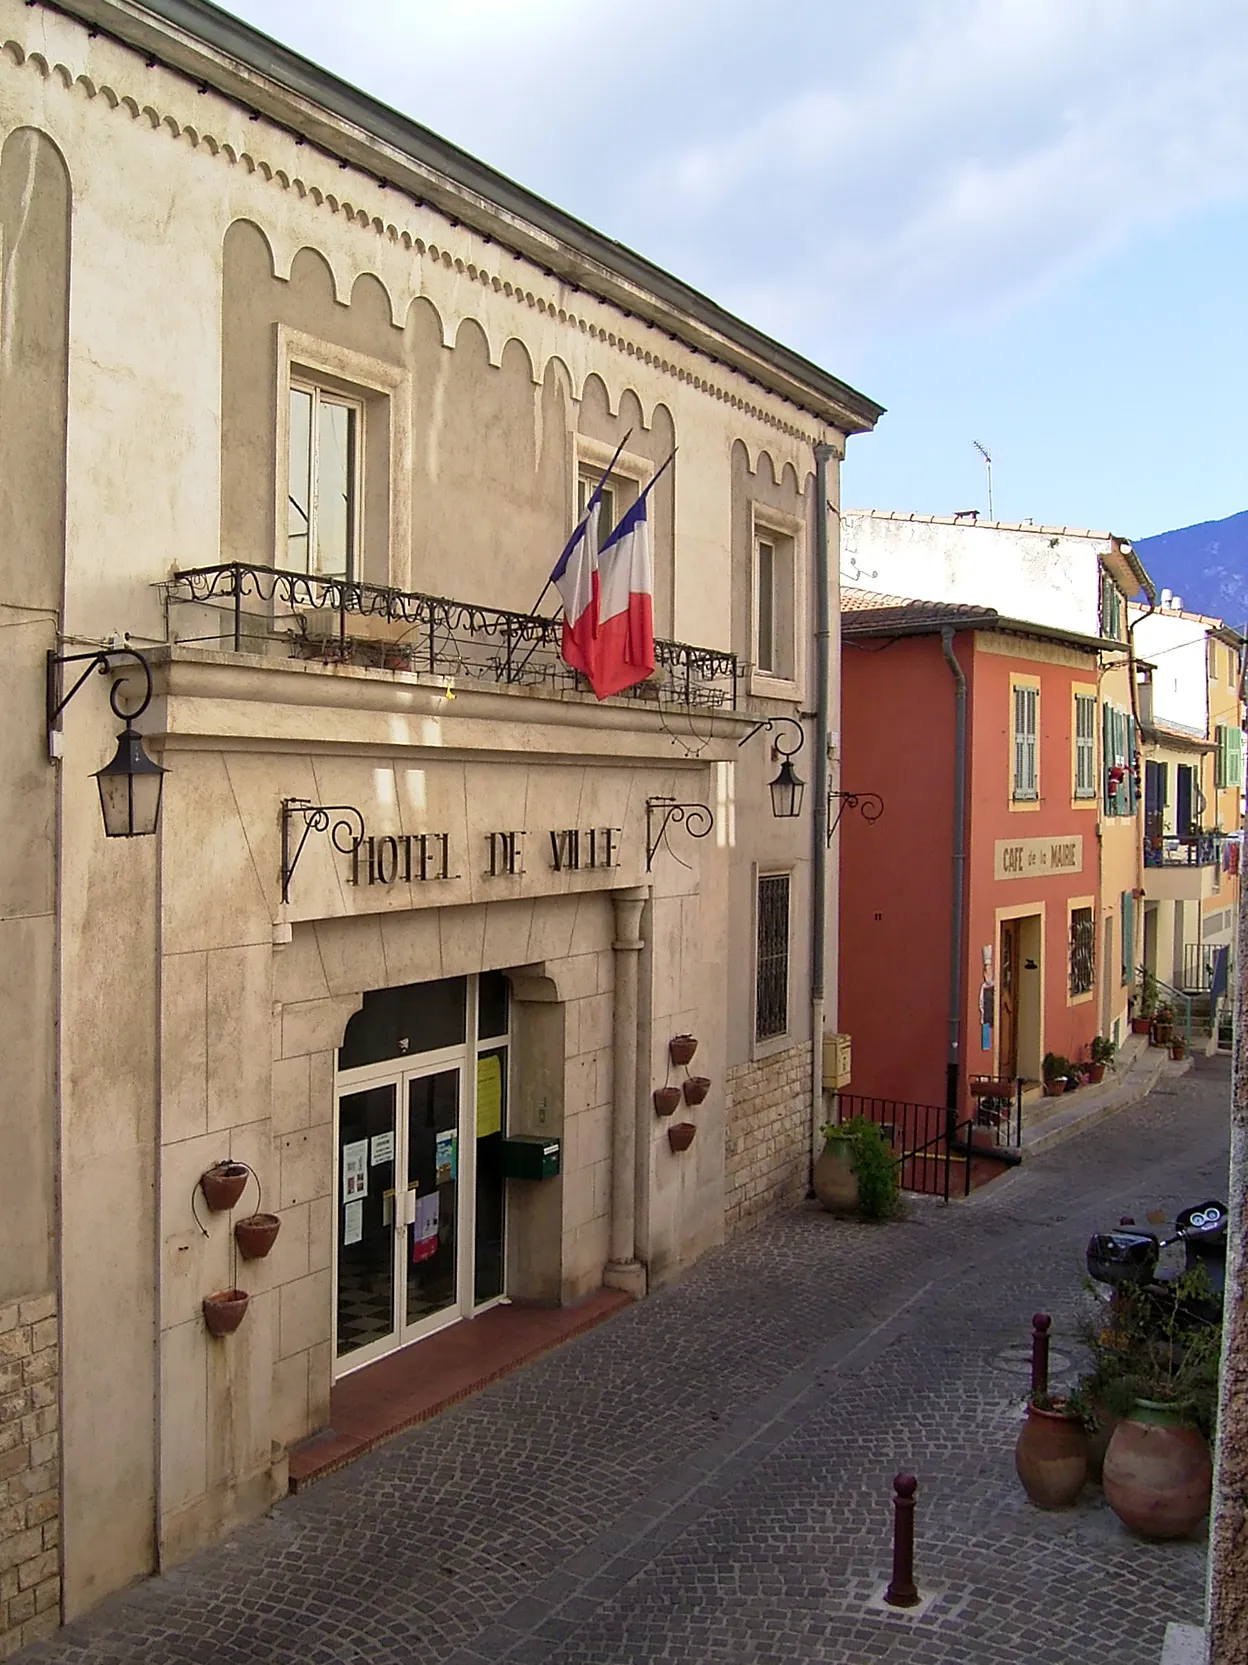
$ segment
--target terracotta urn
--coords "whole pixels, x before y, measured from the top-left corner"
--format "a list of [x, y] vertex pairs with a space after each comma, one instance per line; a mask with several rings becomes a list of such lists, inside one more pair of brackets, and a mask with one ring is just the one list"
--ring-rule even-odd
[[669, 1042], [669, 1051], [672, 1062], [678, 1066], [686, 1066], [692, 1061], [698, 1046], [698, 1039], [685, 1033], [671, 1038]]
[[1109, 1442], [1120, 1420], [1119, 1416], [1106, 1410], [1099, 1402], [1093, 1401], [1091, 1407], [1096, 1425], [1087, 1432], [1088, 1479], [1098, 1485], [1103, 1484], [1103, 1468]]
[[680, 1086], [668, 1085], [654, 1090], [653, 1099], [656, 1115], [663, 1117], [673, 1114], [681, 1102], [682, 1092]]
[[251, 1296], [238, 1288], [218, 1292], [205, 1298], [201, 1304], [206, 1326], [212, 1335], [219, 1338], [231, 1334], [239, 1328], [246, 1311]]
[[682, 1122], [669, 1125], [667, 1132], [670, 1147], [675, 1154], [687, 1150], [692, 1143], [697, 1130], [695, 1124], [687, 1122]]
[[823, 1150], [815, 1163], [813, 1173], [813, 1187], [818, 1201], [826, 1211], [836, 1214], [852, 1214], [857, 1212], [859, 1204], [859, 1185], [852, 1163], [852, 1139], [846, 1134], [833, 1133], [826, 1136]]
[[702, 1103], [707, 1096], [712, 1084], [709, 1078], [691, 1076], [686, 1079], [683, 1085], [683, 1093], [686, 1103], [692, 1107]]
[[1066, 1091], [1067, 1081], [1065, 1077], [1058, 1077], [1045, 1081], [1044, 1088], [1046, 1096], [1060, 1096]]
[[1143, 1399], [1116, 1425], [1105, 1456], [1103, 1481], [1106, 1499], [1123, 1524], [1151, 1539], [1171, 1539], [1191, 1534], [1209, 1514], [1213, 1467], [1207, 1443], [1200, 1431], [1184, 1423], [1173, 1407]]
[[230, 1161], [221, 1161], [214, 1164], [201, 1175], [200, 1183], [208, 1208], [215, 1212], [228, 1211], [237, 1203], [242, 1194], [251, 1171], [245, 1163]]
[[1051, 1410], [1028, 1402], [1025, 1422], [1016, 1443], [1015, 1456], [1016, 1471], [1030, 1502], [1043, 1509], [1057, 1509], [1071, 1506], [1076, 1500], [1088, 1475], [1087, 1437], [1079, 1416], [1061, 1401], [1055, 1401]]
[[1094, 1085], [1101, 1084], [1104, 1079], [1106, 1067], [1105, 1063], [1097, 1062], [1089, 1065], [1087, 1069], [1087, 1079], [1089, 1083]]
[[267, 1213], [257, 1213], [235, 1222], [234, 1234], [240, 1252], [245, 1260], [255, 1260], [265, 1258], [272, 1248], [281, 1229], [281, 1222], [278, 1216]]

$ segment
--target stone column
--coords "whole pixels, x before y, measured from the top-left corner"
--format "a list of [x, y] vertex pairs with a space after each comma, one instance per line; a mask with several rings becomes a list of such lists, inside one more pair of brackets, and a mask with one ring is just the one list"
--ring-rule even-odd
[[635, 1175], [639, 961], [643, 943], [640, 933], [640, 920], [647, 893], [641, 886], [611, 892], [614, 911], [615, 990], [613, 1012], [613, 1064], [610, 1256], [603, 1274], [604, 1285], [639, 1296], [646, 1292], [646, 1271], [636, 1257]]

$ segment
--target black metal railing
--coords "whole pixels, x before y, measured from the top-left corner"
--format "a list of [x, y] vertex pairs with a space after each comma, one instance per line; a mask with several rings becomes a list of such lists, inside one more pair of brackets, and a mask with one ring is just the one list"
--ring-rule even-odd
[[955, 1159], [958, 1166], [962, 1196], [970, 1195], [973, 1162], [977, 1156], [1004, 1161], [998, 1152], [1018, 1150], [1022, 1136], [1023, 1080], [1007, 1080], [973, 1077], [970, 1091], [976, 1109], [972, 1118], [949, 1123], [949, 1112], [942, 1106], [841, 1092], [836, 1094], [838, 1121], [862, 1117], [881, 1126], [894, 1150], [900, 1188], [949, 1200]]
[[1144, 838], [1144, 864], [1146, 868], [1215, 866], [1220, 864], [1227, 834], [1220, 832], [1198, 832], [1182, 836], [1165, 835]]
[[[416, 672], [435, 677], [541, 687], [562, 692], [584, 691], [588, 684], [560, 658], [561, 621], [371, 584], [239, 563], [176, 572], [165, 587], [170, 601], [212, 610], [207, 629], [177, 632], [180, 642], [208, 642], [238, 651], [272, 652], [275, 643], [295, 657]], [[654, 676], [619, 696], [637, 701], [709, 709], [735, 709], [741, 666], [733, 653], [656, 639]]]

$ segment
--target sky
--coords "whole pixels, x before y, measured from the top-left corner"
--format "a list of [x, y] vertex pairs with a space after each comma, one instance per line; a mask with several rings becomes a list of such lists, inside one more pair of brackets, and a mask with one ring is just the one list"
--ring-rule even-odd
[[845, 505], [942, 514], [989, 506], [979, 441], [991, 452], [995, 517], [1146, 536], [1248, 508], [1244, 407], [1248, 378], [1248, 7], [1243, 0], [750, 0], [634, 0], [625, 11], [590, 0], [234, 0], [229, 9], [677, 275], [888, 408], [874, 434], [851, 439], [842, 480]]

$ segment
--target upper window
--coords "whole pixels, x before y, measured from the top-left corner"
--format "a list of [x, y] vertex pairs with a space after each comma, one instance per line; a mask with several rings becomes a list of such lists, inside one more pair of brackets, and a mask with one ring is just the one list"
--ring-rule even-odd
[[777, 674], [776, 611], [776, 563], [775, 540], [769, 537], [759, 537], [756, 547], [756, 594], [757, 598], [756, 661], [758, 670], [771, 674]]
[[759, 1042], [785, 1034], [788, 1028], [790, 877], [786, 874], [761, 875], [758, 880], [757, 901], [756, 1016], [755, 1036]]
[[1017, 800], [1034, 800], [1038, 798], [1038, 717], [1039, 689], [1031, 686], [1015, 685], [1013, 689], [1013, 774], [1012, 797]]
[[1124, 637], [1123, 622], [1123, 601], [1122, 594], [1108, 574], [1103, 573], [1101, 584], [1101, 618], [1102, 636], [1120, 641]]
[[753, 628], [752, 658], [755, 672], [761, 676], [786, 681], [795, 680], [794, 607], [794, 538], [774, 529], [758, 525], [755, 530], [752, 567], [753, 596], [752, 600]]
[[[619, 492], [618, 483], [611, 477], [603, 481], [599, 502], [598, 539], [600, 547], [615, 526], [619, 517], [617, 508]], [[602, 477], [601, 472], [582, 469], [578, 476], [577, 518], [579, 522], [585, 515], [591, 498]]]
[[1244, 783], [1244, 734], [1242, 729], [1227, 725], [1216, 725], [1215, 730], [1215, 786], [1219, 789], [1242, 787]]
[[359, 488], [363, 406], [317, 385], [292, 382], [290, 388], [287, 538], [287, 567], [319, 576], [351, 579], [356, 578], [360, 504]]
[[1096, 696], [1076, 694], [1074, 700], [1075, 722], [1075, 771], [1074, 794], [1076, 798], [1094, 798], [1096, 794], [1095, 732]]
[[1103, 735], [1104, 812], [1107, 816], [1134, 815], [1136, 807], [1137, 778], [1135, 772], [1135, 724], [1132, 716], [1107, 704], [1102, 707]]

